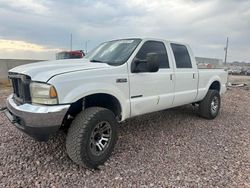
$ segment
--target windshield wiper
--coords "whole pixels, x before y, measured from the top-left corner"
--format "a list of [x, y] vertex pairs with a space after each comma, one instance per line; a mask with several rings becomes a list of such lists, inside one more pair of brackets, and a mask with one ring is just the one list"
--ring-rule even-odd
[[98, 62], [103, 63], [103, 61], [94, 59], [93, 59], [89, 61], [92, 62]]
[[[93, 59], [89, 61], [91, 62], [104, 63], [108, 64], [109, 65], [113, 65], [111, 66], [117, 65], [117, 63], [115, 63], [104, 61]], [[120, 64], [118, 64], [118, 65], [119, 65]]]

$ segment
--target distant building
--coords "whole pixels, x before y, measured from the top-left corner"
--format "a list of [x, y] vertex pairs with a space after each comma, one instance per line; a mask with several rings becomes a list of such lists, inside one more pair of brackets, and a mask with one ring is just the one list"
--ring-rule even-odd
[[222, 68], [223, 66], [223, 61], [222, 59], [212, 58], [199, 57], [195, 57], [197, 63], [199, 68]]

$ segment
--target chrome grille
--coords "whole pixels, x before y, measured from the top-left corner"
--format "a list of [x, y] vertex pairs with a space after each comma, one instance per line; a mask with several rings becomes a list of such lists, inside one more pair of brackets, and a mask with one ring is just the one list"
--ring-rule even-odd
[[29, 88], [30, 80], [31, 80], [29, 76], [24, 75], [10, 72], [9, 74], [9, 78], [11, 81], [13, 88], [14, 99], [18, 102], [21, 103], [30, 103], [31, 101]]

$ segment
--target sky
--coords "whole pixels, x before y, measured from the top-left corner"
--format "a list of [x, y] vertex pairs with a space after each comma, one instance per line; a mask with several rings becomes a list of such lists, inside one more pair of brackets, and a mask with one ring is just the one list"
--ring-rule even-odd
[[105, 41], [119, 38], [142, 37], [151, 37], [188, 43], [193, 50], [195, 56], [217, 58], [224, 59], [226, 40], [229, 36], [228, 61], [243, 61], [250, 62], [250, 0], [125, 0], [59, 0], [0, 0], [0, 58], [43, 59], [54, 59], [56, 52], [70, 49], [70, 35], [72, 34], [72, 42], [74, 50], [82, 49], [86, 51], [86, 43], [88, 51], [100, 43]]

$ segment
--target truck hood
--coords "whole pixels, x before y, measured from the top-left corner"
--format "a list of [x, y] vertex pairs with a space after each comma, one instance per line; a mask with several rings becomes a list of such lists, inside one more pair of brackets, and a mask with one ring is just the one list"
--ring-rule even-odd
[[8, 71], [10, 72], [22, 74], [30, 76], [33, 81], [38, 81], [47, 82], [51, 77], [65, 73], [78, 71], [96, 69], [106, 68], [111, 67], [105, 63], [92, 63], [88, 61], [90, 60], [84, 59], [69, 59], [65, 60], [45, 61], [41, 62], [28, 64], [19, 66], [14, 68]]

